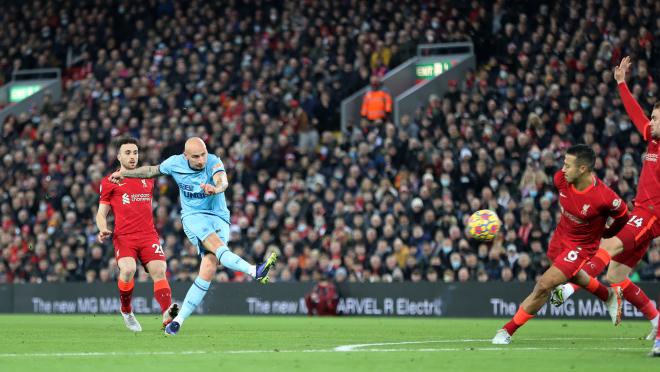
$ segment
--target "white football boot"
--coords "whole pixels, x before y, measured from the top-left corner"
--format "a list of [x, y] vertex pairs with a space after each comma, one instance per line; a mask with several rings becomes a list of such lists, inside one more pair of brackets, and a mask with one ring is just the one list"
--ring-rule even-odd
[[142, 330], [140, 323], [137, 320], [133, 312], [129, 313], [121, 313], [125, 324], [128, 329], [134, 332], [141, 332]]
[[608, 289], [609, 293], [608, 299], [605, 303], [611, 318], [613, 325], [617, 326], [621, 323], [623, 302], [622, 291], [621, 287], [612, 287]]
[[511, 335], [504, 329], [499, 329], [496, 334], [492, 340], [492, 344], [501, 345], [507, 345], [511, 343]]

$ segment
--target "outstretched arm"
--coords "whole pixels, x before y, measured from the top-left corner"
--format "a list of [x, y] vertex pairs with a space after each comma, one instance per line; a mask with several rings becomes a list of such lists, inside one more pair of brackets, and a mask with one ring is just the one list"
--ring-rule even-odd
[[114, 172], [110, 177], [110, 181], [114, 183], [119, 183], [125, 178], [154, 178], [164, 174], [160, 172], [159, 165], [155, 166], [144, 166], [131, 170], [125, 170]]
[[619, 93], [627, 113], [637, 128], [642, 134], [645, 140], [648, 139], [648, 125], [650, 120], [647, 118], [642, 109], [629, 90], [625, 81], [626, 73], [631, 66], [630, 57], [626, 57], [621, 61], [620, 65], [615, 68], [614, 76], [616, 81], [617, 81]]

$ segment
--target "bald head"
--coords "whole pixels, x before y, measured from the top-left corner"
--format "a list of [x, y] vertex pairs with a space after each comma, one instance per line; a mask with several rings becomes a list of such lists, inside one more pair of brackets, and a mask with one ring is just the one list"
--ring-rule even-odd
[[190, 137], [185, 143], [185, 147], [184, 151], [188, 153], [201, 151], [205, 151], [206, 150], [206, 146], [204, 142], [201, 138], [197, 137]]
[[204, 142], [201, 138], [197, 137], [190, 137], [185, 143], [184, 152], [184, 156], [188, 161], [190, 166], [195, 169], [202, 169], [206, 166], [207, 158], [208, 153]]

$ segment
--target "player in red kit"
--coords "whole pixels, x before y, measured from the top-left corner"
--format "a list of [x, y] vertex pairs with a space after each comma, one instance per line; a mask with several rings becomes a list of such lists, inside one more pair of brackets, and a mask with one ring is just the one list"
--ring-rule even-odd
[[[652, 328], [646, 340], [652, 340], [657, 336], [659, 313], [653, 303], [642, 290], [628, 279], [628, 276], [645, 255], [652, 240], [660, 235], [660, 225], [657, 220], [660, 215], [660, 167], [657, 162], [660, 150], [660, 104], [654, 105], [651, 121], [646, 117], [643, 111], [630, 92], [625, 81], [626, 73], [631, 66], [630, 57], [625, 57], [615, 69], [614, 75], [623, 104], [629, 116], [648, 144], [644, 158], [633, 209], [629, 221], [616, 236], [602, 241], [601, 248], [597, 254], [585, 268], [585, 272], [592, 276], [598, 276], [609, 263], [607, 279], [613, 287], [622, 288], [623, 297], [640, 310], [651, 323]], [[561, 305], [577, 288], [569, 284], [557, 287], [552, 294], [551, 302], [556, 305]]]
[[[154, 296], [161, 308], [163, 315], [163, 327], [178, 314], [178, 304], [172, 303], [170, 286], [166, 278], [166, 258], [153, 222], [152, 201], [154, 183], [152, 179], [125, 179], [121, 184], [114, 184], [106, 177], [102, 180], [100, 192], [100, 203], [96, 218], [98, 231], [97, 240], [101, 243], [112, 234], [118, 267], [120, 271], [118, 281], [122, 313], [126, 327], [135, 332], [141, 332], [141, 326], [132, 311], [131, 303], [137, 259], [142, 263], [154, 281]], [[124, 138], [117, 141], [117, 156], [121, 170], [135, 169], [139, 159], [137, 140], [133, 138]], [[107, 224], [107, 216], [111, 209], [115, 217], [114, 231], [110, 231]]]
[[[617, 195], [592, 173], [595, 162], [595, 153], [588, 145], [575, 145], [568, 149], [565, 156], [563, 168], [554, 175], [554, 183], [558, 193], [561, 216], [546, 255], [553, 263], [537, 282], [532, 293], [523, 301], [513, 318], [498, 331], [492, 340], [492, 344], [509, 344], [515, 331], [533, 317], [549, 298], [551, 290], [556, 286], [570, 281], [585, 287], [592, 287], [600, 299], [606, 302], [608, 310], [614, 323], [618, 324], [621, 314], [621, 296], [620, 289], [609, 289], [580, 269], [597, 251], [601, 236], [612, 236], [627, 222], [627, 207]], [[607, 228], [606, 221], [611, 217], [615, 221]]]

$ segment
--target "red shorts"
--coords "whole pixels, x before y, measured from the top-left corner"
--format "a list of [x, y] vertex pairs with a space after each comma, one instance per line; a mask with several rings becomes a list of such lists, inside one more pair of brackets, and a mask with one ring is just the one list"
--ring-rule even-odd
[[656, 237], [660, 236], [660, 224], [657, 223], [657, 218], [653, 212], [645, 208], [635, 207], [630, 214], [630, 218], [628, 222], [616, 236], [623, 242], [623, 252], [612, 258], [612, 260], [625, 265], [629, 267], [634, 268], [645, 255], [652, 240]]
[[160, 244], [159, 236], [155, 233], [142, 236], [137, 236], [133, 235], [129, 236], [115, 236], [113, 239], [115, 250], [115, 256], [117, 260], [126, 257], [131, 257], [137, 261], [139, 258], [139, 260], [145, 268], [148, 263], [155, 260], [165, 261], [166, 259], [162, 246]]
[[598, 245], [584, 246], [580, 246], [579, 244], [568, 241], [558, 241], [558, 239], [552, 239], [548, 247], [547, 256], [552, 262], [554, 266], [558, 268], [569, 279], [576, 275], [583, 266], [594, 256], [598, 249]]

